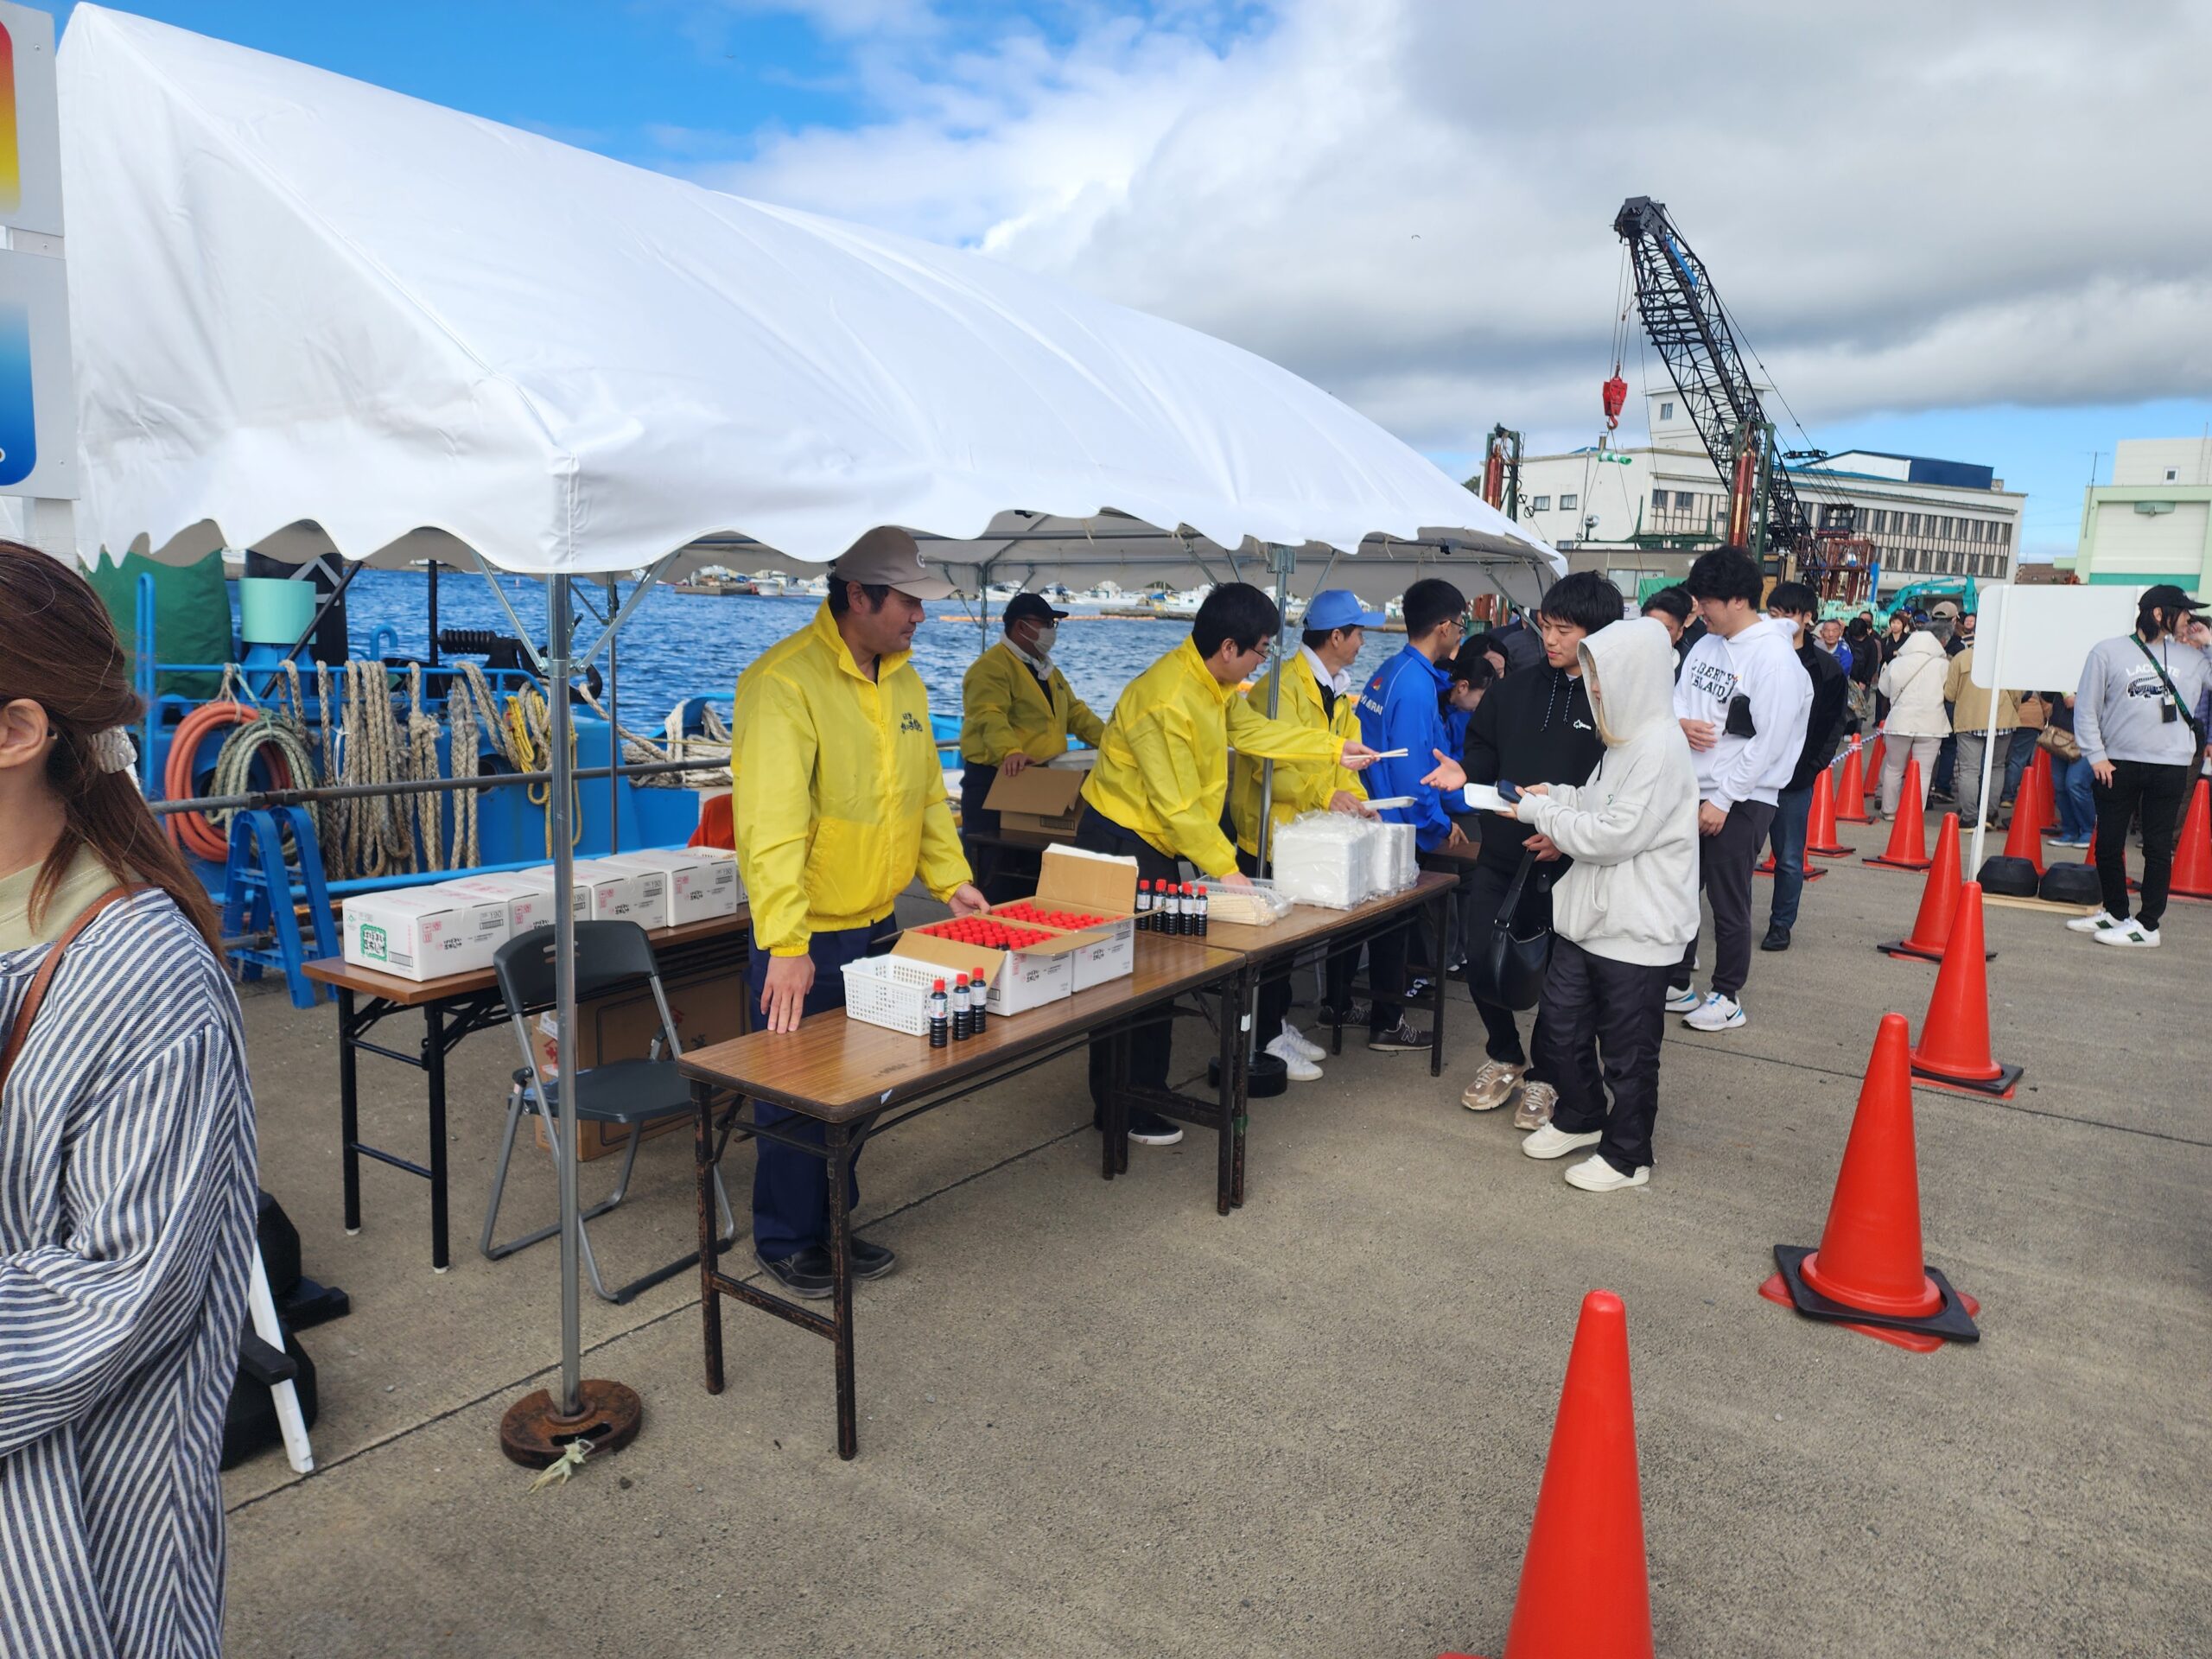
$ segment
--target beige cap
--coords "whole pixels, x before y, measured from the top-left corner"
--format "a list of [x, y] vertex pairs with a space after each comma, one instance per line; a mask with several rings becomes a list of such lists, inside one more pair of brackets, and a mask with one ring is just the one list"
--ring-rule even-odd
[[944, 600], [954, 596], [953, 583], [931, 572], [922, 561], [918, 543], [906, 530], [893, 526], [881, 526], [866, 532], [835, 562], [830, 573], [830, 578], [874, 586], [885, 585], [917, 600]]

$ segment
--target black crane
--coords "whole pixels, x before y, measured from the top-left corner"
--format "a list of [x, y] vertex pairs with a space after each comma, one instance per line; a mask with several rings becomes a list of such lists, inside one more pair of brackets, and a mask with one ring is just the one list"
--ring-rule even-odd
[[1750, 541], [1752, 503], [1763, 480], [1765, 492], [1765, 540], [1772, 553], [1811, 559], [1816, 532], [1772, 443], [1772, 430], [1726, 313], [1701, 260], [1682, 238], [1662, 204], [1644, 195], [1626, 200], [1615, 219], [1614, 230], [1624, 241], [1634, 271], [1637, 307], [1645, 330], [1659, 353], [1714, 465], [1732, 489], [1731, 539]]

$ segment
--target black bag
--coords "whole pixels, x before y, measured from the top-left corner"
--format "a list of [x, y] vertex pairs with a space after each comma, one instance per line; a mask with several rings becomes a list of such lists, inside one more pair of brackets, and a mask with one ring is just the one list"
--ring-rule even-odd
[[1528, 931], [1520, 925], [1519, 915], [1523, 894], [1536, 863], [1535, 853], [1528, 853], [1508, 888], [1487, 932], [1467, 955], [1471, 989], [1478, 1000], [1515, 1011], [1524, 1011], [1535, 1007], [1552, 950], [1553, 934], [1548, 924]]

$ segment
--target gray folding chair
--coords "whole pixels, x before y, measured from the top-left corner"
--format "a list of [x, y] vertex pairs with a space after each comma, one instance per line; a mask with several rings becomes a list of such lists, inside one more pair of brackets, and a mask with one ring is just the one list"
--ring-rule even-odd
[[[575, 1073], [576, 1122], [625, 1126], [632, 1131], [618, 1180], [610, 1196], [581, 1212], [585, 1223], [613, 1209], [626, 1196], [645, 1128], [694, 1109], [690, 1089], [672, 1058], [682, 1052], [650, 942], [641, 926], [626, 920], [575, 923], [576, 993], [579, 1001], [642, 981], [651, 988], [662, 1027], [648, 1058], [607, 1061]], [[557, 1221], [501, 1244], [493, 1243], [496, 1223], [520, 1122], [525, 1115], [543, 1116], [557, 1180], [567, 1150], [558, 1083], [540, 1080], [532, 1052], [527, 1019], [554, 1003], [554, 929], [543, 925], [507, 941], [494, 956], [495, 972], [524, 1062], [515, 1071], [503, 1141], [480, 1246], [486, 1259], [499, 1260], [558, 1233]], [[601, 1278], [586, 1228], [580, 1228], [582, 1257], [594, 1290], [601, 1299], [619, 1305], [696, 1263], [696, 1249], [610, 1293]], [[711, 1178], [724, 1230], [717, 1249], [727, 1249], [737, 1237], [736, 1225], [717, 1169]]]

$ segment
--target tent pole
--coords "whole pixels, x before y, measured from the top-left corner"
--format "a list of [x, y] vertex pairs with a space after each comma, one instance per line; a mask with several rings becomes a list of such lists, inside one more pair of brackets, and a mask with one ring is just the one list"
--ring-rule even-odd
[[[1291, 635], [1288, 607], [1292, 575], [1295, 569], [1296, 550], [1286, 544], [1270, 544], [1264, 550], [1274, 568], [1279, 619], [1274, 664], [1268, 683], [1267, 716], [1271, 720], [1279, 717], [1282, 677]], [[1264, 875], [1269, 868], [1274, 764], [1271, 759], [1262, 761], [1258, 820], [1255, 828], [1255, 868]], [[1256, 985], [1251, 1001], [1244, 1009], [1245, 1045], [1249, 1051], [1258, 1040], [1258, 994]]]
[[580, 1244], [582, 1231], [578, 1185], [580, 1141], [574, 1037], [577, 1027], [574, 893], [572, 716], [569, 698], [574, 624], [568, 575], [548, 577], [547, 690], [552, 773], [548, 807], [555, 893], [553, 931], [556, 1066], [552, 1088], [558, 1111], [554, 1132], [560, 1148], [561, 1364], [556, 1390], [537, 1390], [510, 1408], [501, 1420], [500, 1436], [504, 1453], [518, 1463], [541, 1468], [562, 1460], [576, 1443], [595, 1454], [614, 1451], [634, 1439], [641, 1421], [642, 1405], [634, 1391], [618, 1382], [581, 1377]]
[[580, 1295], [578, 1163], [581, 1147], [575, 1110], [575, 950], [573, 909], [561, 899], [573, 893], [574, 855], [570, 781], [563, 775], [571, 769], [572, 715], [569, 693], [573, 621], [568, 576], [550, 578], [548, 595], [550, 733], [555, 779], [550, 788], [548, 806], [555, 879], [555, 969], [559, 1117], [556, 1131], [563, 1147], [560, 1173], [561, 1374], [557, 1401], [560, 1416], [575, 1417], [580, 1408]]
[[[619, 720], [619, 639], [610, 625], [607, 648], [607, 702], [610, 753], [608, 786], [609, 825], [608, 854], [620, 852], [619, 816], [624, 783], [618, 774], [624, 760]], [[607, 617], [614, 619], [620, 612], [619, 582], [614, 574], [606, 576]]]

